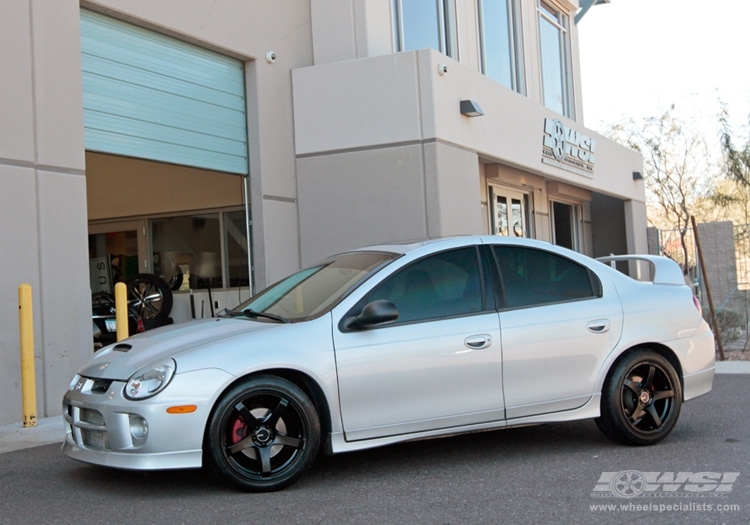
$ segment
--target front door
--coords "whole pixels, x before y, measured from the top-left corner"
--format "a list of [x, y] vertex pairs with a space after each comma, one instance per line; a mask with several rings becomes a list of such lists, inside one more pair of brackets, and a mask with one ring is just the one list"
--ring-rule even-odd
[[492, 213], [493, 233], [497, 235], [516, 237], [529, 237], [527, 213], [528, 214], [527, 204], [528, 198], [525, 194], [508, 189], [491, 186]]
[[375, 287], [351, 310], [359, 312], [364, 305], [378, 299], [389, 299], [399, 309], [399, 317], [394, 323], [371, 329], [351, 332], [335, 330], [334, 337], [342, 419], [347, 440], [368, 439], [504, 419], [501, 352], [498, 313], [483, 303], [480, 272], [476, 248], [470, 247], [435, 254], [410, 264]]

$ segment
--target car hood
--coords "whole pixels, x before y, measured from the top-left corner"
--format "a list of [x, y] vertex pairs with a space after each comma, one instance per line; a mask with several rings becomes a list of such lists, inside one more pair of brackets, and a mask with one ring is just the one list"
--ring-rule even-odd
[[128, 380], [133, 373], [142, 368], [199, 348], [218, 343], [241, 335], [284, 327], [285, 325], [254, 321], [246, 319], [218, 318], [210, 318], [165, 327], [142, 333], [100, 350], [80, 369], [79, 375], [95, 379]]

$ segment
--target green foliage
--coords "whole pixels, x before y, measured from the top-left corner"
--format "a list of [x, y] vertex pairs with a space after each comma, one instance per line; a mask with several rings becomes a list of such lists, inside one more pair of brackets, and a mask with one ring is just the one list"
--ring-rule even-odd
[[736, 146], [734, 142], [735, 138], [728, 122], [728, 112], [724, 107], [719, 119], [722, 127], [720, 143], [724, 156], [724, 168], [727, 176], [745, 186], [750, 186], [750, 141], [743, 146]]
[[[745, 329], [745, 321], [743, 313], [733, 309], [725, 308], [717, 311], [716, 316], [719, 328], [719, 335], [723, 345], [728, 345], [738, 340], [742, 336]], [[704, 317], [713, 330], [714, 327], [710, 317], [710, 311], [704, 308]]]

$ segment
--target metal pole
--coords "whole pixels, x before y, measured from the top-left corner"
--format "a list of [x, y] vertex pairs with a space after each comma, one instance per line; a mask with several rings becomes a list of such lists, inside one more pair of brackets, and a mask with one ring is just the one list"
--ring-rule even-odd
[[32, 290], [29, 284], [24, 283], [19, 286], [18, 291], [21, 364], [22, 397], [23, 411], [23, 427], [37, 427], [34, 347], [33, 313], [32, 304]]
[[250, 184], [250, 174], [244, 177], [244, 190], [245, 212], [246, 240], [247, 238], [247, 257], [249, 292], [249, 296], [254, 295], [253, 255], [253, 237], [252, 233], [253, 224], [251, 219], [250, 196], [249, 184]]
[[128, 314], [127, 287], [125, 283], [120, 282], [115, 285], [115, 302], [116, 324], [116, 336], [118, 342], [129, 337]]
[[718, 322], [715, 309], [711, 290], [699, 237], [698, 233], [697, 224], [694, 216], [691, 216], [691, 222], [694, 234], [696, 247], [706, 289], [706, 294], [708, 299], [711, 316], [713, 322], [714, 334], [718, 347], [721, 362], [725, 360], [724, 352], [719, 330]]

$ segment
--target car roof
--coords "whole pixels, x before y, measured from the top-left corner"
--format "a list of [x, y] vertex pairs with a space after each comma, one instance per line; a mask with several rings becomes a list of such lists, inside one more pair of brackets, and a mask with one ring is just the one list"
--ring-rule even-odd
[[403, 255], [419, 251], [435, 251], [457, 247], [482, 244], [504, 244], [519, 245], [546, 249], [557, 252], [570, 251], [547, 242], [526, 238], [497, 236], [493, 235], [465, 235], [463, 236], [454, 236], [421, 240], [410, 240], [385, 244], [373, 245], [350, 251], [375, 251], [392, 253]]

